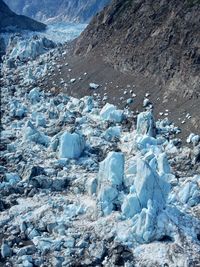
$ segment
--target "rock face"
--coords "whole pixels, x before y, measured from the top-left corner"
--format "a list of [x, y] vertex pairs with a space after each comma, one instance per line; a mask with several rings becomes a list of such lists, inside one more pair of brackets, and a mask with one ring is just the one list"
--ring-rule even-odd
[[200, 79], [198, 74], [200, 69], [200, 52], [197, 44], [200, 42], [200, 34], [199, 30], [200, 18], [200, 6], [199, 1], [180, 1], [154, 0], [149, 1], [141, 0], [136, 1], [122, 0], [114, 0], [110, 5], [94, 18], [78, 40], [76, 48], [76, 54], [82, 54], [91, 53], [104, 55], [104, 60], [110, 63], [122, 71], [137, 75], [141, 74], [146, 78], [154, 78], [157, 85], [163, 89], [163, 100], [178, 98], [183, 97], [191, 97], [195, 98], [200, 94], [199, 87]]
[[15, 31], [16, 29], [20, 30], [24, 30], [39, 31], [45, 30], [46, 26], [45, 24], [38, 22], [25, 16], [15, 14], [14, 12], [10, 10], [8, 6], [1, 0], [0, 1], [0, 19], [1, 17], [0, 24], [0, 32], [11, 31]]
[[18, 0], [14, 1], [10, 0], [5, 1], [16, 13], [25, 15], [41, 21], [47, 22], [48, 20], [52, 21], [66, 21], [87, 22], [98, 12], [106, 5], [111, 1], [109, 0], [62, 0], [56, 1], [50, 0], [44, 1], [34, 0]]

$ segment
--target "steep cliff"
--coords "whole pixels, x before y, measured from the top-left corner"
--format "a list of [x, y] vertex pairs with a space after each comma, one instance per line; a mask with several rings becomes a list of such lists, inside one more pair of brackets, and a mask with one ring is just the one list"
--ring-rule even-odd
[[76, 48], [76, 54], [85, 54], [89, 53], [102, 54], [104, 61], [111, 63], [116, 68], [126, 73], [130, 73], [135, 75], [142, 74], [144, 79], [150, 77], [155, 79], [156, 83], [163, 91], [163, 101], [177, 98], [177, 102], [182, 98], [196, 98], [200, 97], [200, 78], [199, 74], [200, 68], [200, 33], [199, 29], [200, 25], [200, 1], [183, 0], [165, 0], [161, 1], [157, 0], [115, 0], [108, 7], [94, 18], [78, 40]]
[[38, 22], [25, 16], [15, 14], [14, 12], [10, 10], [8, 6], [1, 0], [0, 1], [0, 32], [9, 31], [11, 31], [15, 29], [27, 30], [38, 31], [44, 30], [46, 28], [45, 24]]
[[83, 22], [87, 22], [98, 12], [103, 9], [104, 6], [108, 4], [111, 0], [56, 0], [58, 1], [50, 0], [45, 1], [37, 0], [4, 0], [16, 13], [26, 15], [33, 18], [43, 22], [54, 21], [70, 21]]

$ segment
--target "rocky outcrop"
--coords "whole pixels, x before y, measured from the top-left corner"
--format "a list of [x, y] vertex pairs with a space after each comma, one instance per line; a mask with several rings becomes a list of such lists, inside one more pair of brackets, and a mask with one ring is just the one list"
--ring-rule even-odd
[[200, 95], [199, 87], [200, 53], [199, 47], [200, 39], [199, 25], [200, 23], [200, 8], [199, 1], [180, 1], [166, 1], [141, 0], [135, 1], [125, 0], [114, 0], [106, 9], [96, 16], [82, 34], [77, 43], [76, 50], [76, 54], [85, 54], [89, 53], [102, 54], [105, 61], [112, 64], [116, 68], [126, 73], [130, 73], [136, 76], [142, 74], [144, 78], [154, 78], [157, 84], [163, 91], [163, 100], [166, 101], [172, 97], [182, 97], [195, 98]]
[[50, 0], [44, 1], [36, 0], [32, 1], [28, 0], [14, 0], [16, 1], [9, 0], [4, 1], [13, 9], [16, 13], [26, 15], [33, 18], [43, 22], [52, 21], [66, 21], [87, 22], [98, 12], [103, 9], [104, 6], [108, 4], [111, 0], [64, 0], [54, 1]]
[[45, 24], [38, 22], [25, 16], [15, 14], [14, 12], [10, 10], [8, 6], [1, 0], [0, 1], [0, 19], [1, 17], [0, 24], [0, 32], [12, 31], [19, 30], [23, 30], [40, 31], [45, 30], [46, 27]]

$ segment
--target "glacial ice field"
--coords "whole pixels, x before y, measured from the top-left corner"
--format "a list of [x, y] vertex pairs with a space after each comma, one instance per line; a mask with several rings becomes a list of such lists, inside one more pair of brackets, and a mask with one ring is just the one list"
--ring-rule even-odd
[[[99, 92], [104, 89], [92, 80], [87, 82], [92, 94], [80, 99], [64, 94], [62, 90], [56, 92], [55, 87], [44, 90], [44, 77], [55, 77], [55, 71], [61, 68], [73, 68], [70, 64], [60, 65], [59, 60], [68, 57], [65, 46], [57, 46], [55, 42], [43, 36], [25, 38], [17, 37], [10, 39], [7, 54], [3, 57], [1, 82], [2, 88], [0, 175], [0, 266], [29, 267], [76, 267], [80, 266], [111, 267], [197, 267], [200, 261], [200, 136], [194, 132], [187, 138], [188, 146], [183, 146], [178, 136], [180, 129], [166, 118], [155, 121], [150, 96], [144, 98], [143, 111], [136, 116], [128, 107], [121, 109], [101, 98]], [[82, 82], [81, 78], [88, 73], [80, 73], [77, 77], [69, 76], [60, 79], [60, 88], [71, 85], [75, 82]], [[134, 87], [129, 89], [135, 91]]]
[[[43, 36], [57, 43], [63, 43], [74, 39], [79, 36], [82, 31], [86, 28], [87, 24], [79, 24], [73, 23], [59, 22], [61, 23], [56, 23], [47, 25], [47, 28], [45, 32], [38, 35]], [[34, 32], [33, 34], [30, 35], [34, 35]]]
[[9, 39], [14, 35], [19, 35], [27, 39], [35, 36], [44, 37], [52, 41], [57, 44], [59, 44], [57, 43], [63, 44], [78, 37], [81, 33], [87, 26], [87, 24], [68, 23], [64, 22], [62, 22], [58, 23], [48, 24], [46, 30], [42, 32], [33, 32], [24, 30], [19, 32], [19, 31], [15, 33], [15, 32], [0, 33], [0, 39], [3, 38], [6, 48], [8, 45]]

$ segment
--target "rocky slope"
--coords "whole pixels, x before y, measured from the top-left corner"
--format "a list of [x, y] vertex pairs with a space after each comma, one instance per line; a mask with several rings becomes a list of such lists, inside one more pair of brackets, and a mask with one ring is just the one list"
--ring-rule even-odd
[[[167, 103], [174, 110], [178, 112], [179, 108], [184, 106], [187, 101], [194, 103], [199, 102], [200, 94], [200, 78], [199, 74], [200, 68], [200, 34], [199, 30], [200, 20], [200, 8], [199, 1], [169, 1], [165, 0], [163, 1], [139, 0], [135, 1], [125, 0], [115, 0], [106, 9], [96, 16], [82, 34], [77, 43], [76, 48], [76, 55], [101, 55], [103, 60], [123, 72], [133, 75], [136, 80], [146, 80], [148, 85], [149, 79], [153, 80], [155, 89], [150, 91], [159, 95], [160, 103]], [[195, 104], [192, 112], [194, 116], [193, 125], [197, 125], [197, 120], [200, 114], [199, 109], [195, 108]], [[138, 91], [144, 90], [141, 86]]]
[[16, 13], [26, 15], [43, 22], [54, 21], [66, 21], [73, 22], [71, 21], [82, 22], [88, 22], [98, 11], [102, 10], [104, 6], [108, 4], [111, 0], [61, 0], [57, 1], [51, 0], [44, 1], [36, 0], [14, 0], [16, 1], [9, 0], [4, 1], [13, 9]]
[[0, 0], [0, 32], [10, 31], [17, 30], [25, 30], [38, 31], [45, 30], [46, 26], [42, 23], [36, 21], [25, 16], [18, 15], [11, 11], [7, 5], [2, 1], [4, 0]]

